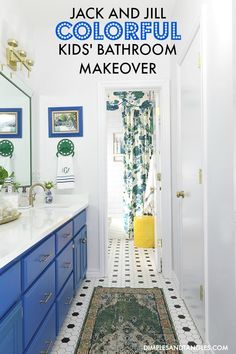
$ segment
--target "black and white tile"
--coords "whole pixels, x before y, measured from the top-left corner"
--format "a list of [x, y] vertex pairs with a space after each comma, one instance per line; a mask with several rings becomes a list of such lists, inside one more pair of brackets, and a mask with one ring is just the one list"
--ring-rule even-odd
[[[134, 247], [133, 241], [124, 239], [115, 239], [109, 240], [108, 251], [108, 267], [109, 273], [106, 278], [96, 279], [85, 279], [73, 302], [69, 313], [59, 334], [52, 351], [53, 354], [73, 354], [75, 350], [77, 341], [83, 324], [93, 291], [95, 286], [114, 287], [144, 287], [149, 288], [158, 287], [163, 288], [170, 313], [180, 344], [193, 346], [202, 344], [202, 341], [194, 324], [183, 302], [177, 292], [172, 281], [168, 279], [164, 279], [162, 275], [155, 272], [155, 254], [153, 249], [139, 249]], [[188, 354], [192, 353], [190, 350], [183, 353]], [[196, 350], [194, 353], [198, 353]]]

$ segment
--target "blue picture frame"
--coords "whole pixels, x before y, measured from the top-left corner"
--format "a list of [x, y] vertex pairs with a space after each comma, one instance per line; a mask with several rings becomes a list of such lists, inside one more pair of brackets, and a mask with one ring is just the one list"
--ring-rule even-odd
[[0, 138], [22, 138], [22, 108], [0, 108]]
[[74, 106], [70, 107], [48, 107], [48, 120], [49, 136], [50, 138], [67, 137], [83, 137], [83, 106]]

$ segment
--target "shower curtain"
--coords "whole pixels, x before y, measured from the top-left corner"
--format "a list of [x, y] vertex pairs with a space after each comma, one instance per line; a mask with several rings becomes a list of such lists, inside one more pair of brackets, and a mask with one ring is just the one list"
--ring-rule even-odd
[[128, 238], [133, 238], [133, 223], [135, 215], [142, 215], [144, 204], [144, 197], [150, 164], [150, 160], [153, 153], [153, 112], [151, 107], [145, 108], [145, 109], [133, 107], [129, 108], [126, 107], [123, 112], [124, 142], [124, 227]]
[[124, 206], [124, 229], [128, 238], [132, 240], [134, 233], [133, 223], [135, 215], [142, 215], [144, 206], [144, 198], [151, 158], [153, 153], [153, 104], [148, 95], [141, 91], [130, 91], [126, 92], [114, 92], [115, 99], [107, 101], [107, 110], [117, 110], [121, 105], [122, 109], [124, 144], [123, 148], [124, 150], [123, 158], [124, 168], [124, 192], [123, 196]]

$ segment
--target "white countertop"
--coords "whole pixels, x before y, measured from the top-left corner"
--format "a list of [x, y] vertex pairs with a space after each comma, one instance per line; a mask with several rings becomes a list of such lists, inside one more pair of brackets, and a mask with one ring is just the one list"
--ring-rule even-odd
[[22, 214], [18, 220], [6, 224], [0, 225], [0, 269], [5, 266], [13, 260], [36, 244], [56, 229], [72, 218], [82, 210], [88, 207], [88, 196], [84, 195], [65, 195], [61, 196], [58, 196], [53, 204], [49, 206], [45, 205], [39, 205], [29, 209], [20, 210]]

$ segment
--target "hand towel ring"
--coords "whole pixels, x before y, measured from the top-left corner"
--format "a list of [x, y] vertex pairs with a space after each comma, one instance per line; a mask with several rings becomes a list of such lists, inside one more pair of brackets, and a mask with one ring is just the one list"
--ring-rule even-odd
[[61, 139], [57, 145], [57, 151], [56, 156], [58, 157], [59, 154], [63, 156], [67, 156], [71, 155], [74, 156], [74, 144], [71, 140], [67, 139]]
[[12, 142], [9, 140], [3, 140], [1, 141], [0, 142], [0, 155], [5, 157], [9, 157], [11, 158], [13, 154], [14, 150], [14, 146]]

